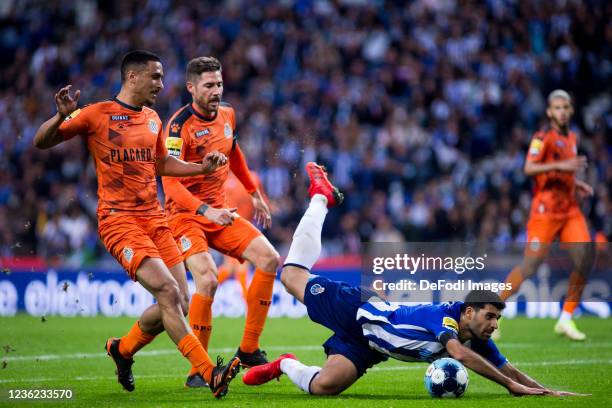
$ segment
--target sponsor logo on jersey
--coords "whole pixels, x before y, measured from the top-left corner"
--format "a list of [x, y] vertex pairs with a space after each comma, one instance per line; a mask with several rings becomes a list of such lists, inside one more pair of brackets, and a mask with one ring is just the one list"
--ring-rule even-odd
[[232, 133], [232, 129], [229, 123], [226, 122], [224, 126], [224, 135], [227, 139], [228, 138], [232, 137], [233, 131]]
[[187, 251], [192, 247], [192, 243], [189, 238], [185, 235], [184, 235], [182, 236], [181, 236], [180, 240], [183, 253]]
[[539, 154], [543, 146], [543, 141], [539, 139], [534, 139], [531, 143], [530, 145], [529, 152], [530, 155], [535, 156]]
[[207, 128], [196, 132], [195, 135], [196, 138], [200, 138], [201, 137], [209, 134], [210, 132], [211, 131]]
[[111, 115], [110, 118], [111, 121], [125, 121], [129, 120], [129, 116], [127, 115]]
[[562, 148], [566, 147], [565, 146], [565, 144], [563, 140], [557, 140], [555, 143], [557, 147]]
[[310, 293], [313, 295], [318, 295], [324, 292], [325, 290], [325, 288], [319, 284], [313, 284], [310, 289]]
[[82, 109], [76, 109], [76, 110], [69, 114], [64, 120], [64, 121], [68, 121], [74, 118], [80, 114], [81, 110]]
[[453, 331], [457, 333], [459, 329], [457, 321], [451, 317], [448, 317], [448, 316], [443, 318], [442, 326]]
[[168, 151], [169, 155], [176, 157], [179, 157], [180, 155], [183, 143], [183, 139], [179, 137], [168, 137], [166, 140], [165, 144]]
[[131, 263], [132, 259], [133, 259], [134, 253], [133, 249], [129, 247], [124, 247], [123, 251], [123, 255], [127, 263]]
[[158, 123], [153, 119], [149, 119], [148, 124], [149, 129], [152, 133], [157, 134], [159, 130]]
[[125, 148], [121, 149], [111, 149], [110, 154], [110, 161], [119, 163], [122, 162], [149, 162], [153, 161], [153, 156], [150, 148]]

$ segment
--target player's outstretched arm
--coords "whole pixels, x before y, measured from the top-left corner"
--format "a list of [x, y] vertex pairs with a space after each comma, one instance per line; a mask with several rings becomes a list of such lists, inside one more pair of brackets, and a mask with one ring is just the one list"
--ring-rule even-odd
[[67, 116], [77, 109], [77, 105], [80, 94], [80, 90], [77, 90], [73, 96], [70, 95], [71, 84], [65, 87], [60, 89], [55, 95], [55, 101], [57, 109], [57, 113], [52, 117], [40, 126], [35, 135], [33, 142], [34, 146], [41, 149], [48, 149], [64, 141], [63, 137], [58, 132], [59, 127]]
[[227, 157], [223, 154], [217, 151], [206, 154], [201, 164], [186, 162], [175, 157], [168, 155], [157, 160], [157, 173], [161, 176], [186, 177], [187, 176], [206, 175], [211, 173], [221, 166], [225, 165], [227, 162]]
[[546, 391], [547, 395], [556, 396], [587, 396], [591, 394], [580, 394], [571, 392], [563, 391], [552, 390], [545, 387], [529, 376], [516, 368], [509, 363], [506, 363], [500, 370], [501, 372], [515, 381], [525, 386], [533, 388], [538, 388]]
[[547, 393], [547, 390], [538, 388], [529, 387], [519, 383], [504, 374], [484, 358], [467, 347], [460, 343], [458, 339], [452, 339], [447, 341], [445, 346], [450, 356], [461, 362], [466, 366], [481, 375], [507, 388], [510, 393], [514, 395], [541, 395]]

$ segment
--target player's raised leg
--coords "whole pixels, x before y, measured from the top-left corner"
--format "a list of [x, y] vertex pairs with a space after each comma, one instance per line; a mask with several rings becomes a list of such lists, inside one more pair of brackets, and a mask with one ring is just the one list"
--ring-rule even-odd
[[311, 162], [305, 166], [310, 180], [309, 194], [311, 198], [309, 205], [295, 231], [293, 237], [289, 252], [285, 261], [281, 275], [281, 281], [290, 294], [303, 303], [304, 291], [309, 280], [312, 276], [309, 271], [318, 259], [321, 251], [321, 231], [329, 208], [341, 204], [344, 197], [331, 183], [328, 179], [324, 168], [315, 163]]

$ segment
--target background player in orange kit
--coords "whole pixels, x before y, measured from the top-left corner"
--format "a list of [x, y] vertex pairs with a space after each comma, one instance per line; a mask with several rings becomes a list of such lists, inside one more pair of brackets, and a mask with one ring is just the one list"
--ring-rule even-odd
[[148, 107], [154, 104], [158, 94], [163, 88], [163, 69], [159, 57], [147, 51], [132, 51], [124, 57], [121, 66], [122, 86], [118, 95], [111, 100], [96, 103], [77, 109], [80, 90], [70, 96], [70, 85], [62, 89], [54, 96], [58, 113], [41, 125], [35, 136], [34, 143], [38, 148], [49, 148], [78, 135], [84, 136], [95, 163], [98, 181], [98, 229], [100, 237], [108, 251], [119, 261], [133, 279], [141, 283], [156, 298], [157, 303], [146, 309], [127, 335], [119, 339], [108, 339], [105, 349], [117, 366], [118, 380], [127, 391], [134, 391], [134, 380], [131, 370], [134, 353], [152, 341], [156, 335], [165, 329], [180, 351], [209, 383], [215, 397], [221, 397], [227, 393], [229, 383], [239, 370], [239, 360], [235, 358], [223, 367], [219, 360], [216, 367], [183, 317], [187, 308], [186, 299], [181, 299], [178, 279], [186, 274], [180, 253], [173, 239], [163, 211], [157, 199], [156, 175], [179, 176], [210, 174], [218, 167], [226, 164], [226, 157], [216, 151], [207, 155], [201, 163], [187, 163], [170, 156], [163, 142], [161, 122], [156, 112]]
[[523, 263], [513, 269], [507, 278], [506, 283], [512, 283], [512, 289], [502, 293], [502, 299], [506, 300], [510, 296], [518, 291], [523, 280], [533, 275], [544, 259], [550, 244], [557, 237], [563, 242], [573, 244], [566, 246], [576, 268], [569, 277], [568, 290], [561, 316], [555, 327], [555, 332], [578, 341], [584, 340], [587, 336], [576, 328], [572, 315], [579, 303], [588, 273], [592, 267], [594, 255], [589, 229], [575, 196], [584, 197], [593, 195], [592, 186], [576, 178], [575, 173], [588, 165], [585, 156], [577, 156], [577, 135], [568, 129], [573, 111], [570, 95], [564, 90], [555, 90], [548, 97], [547, 116], [550, 122], [550, 129], [536, 133], [531, 141], [524, 169], [526, 175], [534, 177], [535, 187], [527, 229], [527, 246]]
[[[216, 150], [228, 156], [230, 163], [217, 168], [211, 175], [188, 177], [179, 179], [164, 177], [163, 182], [166, 195], [166, 209], [169, 215], [169, 224], [195, 282], [196, 292], [192, 297], [189, 312], [189, 322], [206, 349], [210, 337], [212, 316], [211, 306], [217, 285], [216, 266], [208, 250], [209, 246], [227, 255], [251, 262], [256, 268], [247, 295], [247, 314], [243, 337], [236, 353], [245, 367], [267, 363], [266, 355], [259, 347], [259, 338], [263, 329], [271, 301], [279, 255], [266, 238], [247, 220], [227, 210], [224, 187], [230, 168], [251, 195], [255, 209], [255, 218], [263, 220], [263, 226], [268, 227], [272, 221], [269, 209], [250, 175], [246, 161], [237, 142], [235, 113], [232, 107], [221, 102], [223, 91], [223, 82], [220, 62], [212, 57], [199, 57], [191, 60], [187, 66], [187, 88], [192, 96], [192, 103], [183, 107], [174, 114], [165, 129], [166, 144], [170, 154], [190, 162], [197, 162], [208, 152]], [[192, 367], [185, 386], [192, 387], [203, 386], [204, 382], [196, 369]]]

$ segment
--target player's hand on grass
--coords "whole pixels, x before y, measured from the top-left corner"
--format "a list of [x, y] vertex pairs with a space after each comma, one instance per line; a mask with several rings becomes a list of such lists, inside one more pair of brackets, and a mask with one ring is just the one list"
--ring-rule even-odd
[[512, 381], [507, 388], [510, 393], [515, 396], [530, 395], [543, 395], [549, 393], [549, 390], [529, 387], [523, 385], [517, 382]]
[[587, 158], [582, 155], [570, 159], [564, 160], [557, 162], [557, 170], [567, 172], [575, 172], [584, 169], [588, 166], [587, 162]]
[[256, 223], [261, 225], [265, 228], [270, 228], [272, 221], [271, 212], [268, 206], [261, 195], [257, 190], [252, 196], [253, 203], [254, 209], [254, 219]]
[[76, 91], [72, 97], [70, 94], [71, 85], [67, 85], [67, 86], [60, 89], [55, 95], [55, 101], [58, 113], [64, 118], [71, 114], [71, 113], [77, 109], [78, 100], [80, 96], [80, 90]]
[[558, 397], [567, 396], [589, 396], [593, 394], [586, 394], [570, 392], [566, 391], [554, 390], [548, 390], [549, 392], [547, 395]]
[[235, 213], [237, 208], [224, 209], [220, 209], [214, 208], [206, 205], [202, 205], [198, 210], [198, 214], [202, 215], [214, 223], [222, 226], [231, 225], [237, 216]]
[[223, 153], [216, 151], [208, 153], [202, 160], [203, 170], [203, 174], [209, 174], [216, 170], [217, 168], [222, 166], [227, 163], [227, 157]]

